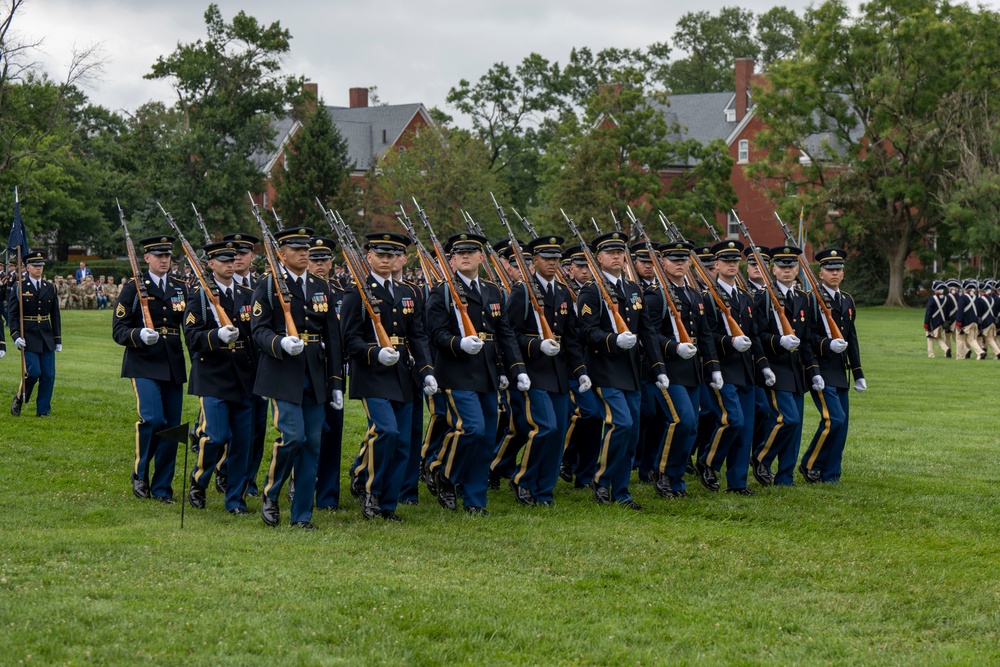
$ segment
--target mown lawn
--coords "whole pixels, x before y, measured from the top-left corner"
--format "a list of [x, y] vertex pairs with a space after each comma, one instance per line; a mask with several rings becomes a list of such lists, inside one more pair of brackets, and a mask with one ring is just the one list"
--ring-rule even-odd
[[[696, 483], [688, 500], [660, 501], [648, 486], [634, 487], [645, 513], [595, 506], [588, 494], [559, 483], [556, 508], [521, 509], [506, 490], [492, 493], [489, 519], [445, 513], [423, 490], [419, 507], [402, 507], [405, 525], [366, 524], [344, 490], [347, 512], [316, 514], [317, 533], [264, 527], [253, 499], [249, 517], [229, 517], [213, 489], [206, 512], [187, 511], [184, 530], [179, 529], [180, 507], [133, 499], [128, 478], [134, 449], [134, 401], [129, 383], [119, 378], [121, 351], [110, 339], [110, 312], [67, 312], [51, 419], [35, 419], [33, 402], [17, 420], [7, 410], [20, 371], [15, 353], [0, 362], [0, 448], [0, 664], [314, 665], [556, 664], [995, 664], [1000, 661], [1000, 529], [997, 395], [1000, 361], [927, 360], [918, 310], [866, 309], [858, 318], [869, 392], [852, 395], [852, 420], [843, 483], [768, 490], [753, 498], [709, 494]], [[363, 430], [363, 411], [350, 403], [344, 453], [350, 455]], [[815, 410], [807, 403], [807, 439], [815, 425]], [[185, 416], [194, 418], [194, 399], [186, 401]]]

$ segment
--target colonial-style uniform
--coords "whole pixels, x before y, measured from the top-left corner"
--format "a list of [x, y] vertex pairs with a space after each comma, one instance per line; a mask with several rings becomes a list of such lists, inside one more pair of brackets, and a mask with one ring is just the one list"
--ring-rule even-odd
[[[310, 529], [321, 437], [324, 420], [324, 405], [328, 400], [342, 406], [342, 364], [340, 339], [335, 311], [330, 306], [330, 290], [326, 282], [308, 274], [296, 275], [282, 266], [279, 279], [285, 284], [279, 287], [271, 273], [259, 282], [254, 292], [251, 316], [253, 340], [262, 353], [254, 388], [255, 395], [269, 397], [280, 438], [274, 445], [262, 501], [262, 517], [269, 526], [280, 523], [278, 501], [281, 489], [295, 467], [296, 488], [290, 515], [291, 523]], [[313, 230], [306, 228], [294, 228], [278, 231], [274, 236], [281, 246], [308, 249]], [[286, 327], [282, 303], [286, 299], [298, 336], [292, 336]]]
[[[159, 432], [180, 424], [183, 399], [183, 387], [187, 377], [181, 332], [187, 297], [185, 284], [175, 278], [146, 271], [138, 277], [148, 298], [148, 308], [154, 328], [146, 328], [139, 291], [134, 280], [127, 282], [121, 291], [115, 305], [113, 335], [115, 342], [125, 347], [121, 376], [132, 380], [140, 420], [136, 424], [136, 450], [132, 476], [133, 494], [140, 498], [151, 496], [163, 502], [173, 502], [172, 482], [177, 449], [176, 441], [161, 439]], [[168, 255], [172, 253], [174, 237], [163, 235], [140, 239], [144, 254]], [[154, 474], [150, 480], [150, 465]]]
[[[8, 304], [9, 326], [12, 339], [19, 348], [24, 348], [25, 372], [23, 393], [19, 390], [12, 403], [11, 414], [20, 415], [22, 401], [29, 400], [37, 383], [36, 416], [48, 416], [51, 411], [51, 401], [55, 379], [55, 352], [61, 350], [61, 323], [58, 299], [54, 286], [43, 278], [35, 279], [27, 274], [18, 285], [9, 290]], [[45, 254], [37, 250], [23, 258], [27, 265], [45, 266]], [[4, 349], [0, 339], [0, 350]], [[18, 298], [19, 289], [22, 296]]]
[[984, 282], [980, 294], [981, 304], [980, 311], [981, 329], [980, 333], [983, 339], [983, 347], [993, 352], [995, 359], [1000, 359], [1000, 345], [997, 340], [997, 325], [1000, 318], [1000, 297], [997, 293], [997, 281], [990, 279]]
[[951, 324], [946, 315], [946, 310], [949, 298], [945, 283], [936, 279], [932, 284], [933, 293], [929, 298], [925, 309], [924, 328], [926, 333], [928, 358], [935, 358], [935, 342], [948, 356], [952, 355], [944, 334], [945, 328]]
[[[855, 390], [864, 391], [867, 387], [861, 366], [859, 346], [855, 324], [856, 308], [853, 298], [847, 293], [821, 285], [820, 294], [810, 293], [812, 315], [815, 322], [810, 343], [825, 386], [821, 391], [811, 390], [813, 400], [820, 414], [819, 425], [800, 463], [800, 468], [807, 481], [835, 482], [840, 480], [843, 454], [849, 425], [849, 399], [850, 381], [848, 374], [853, 376]], [[816, 259], [823, 268], [834, 270], [844, 268], [846, 252], [838, 248], [828, 248], [816, 253]], [[842, 335], [841, 340], [837, 340], [817, 301], [818, 297], [823, 299]]]
[[954, 320], [956, 343], [956, 355], [960, 360], [972, 355], [978, 360], [985, 359], [986, 354], [978, 341], [980, 322], [978, 308], [978, 282], [974, 279], [966, 279], [963, 284], [964, 292], [960, 292], [957, 296], [957, 306]]

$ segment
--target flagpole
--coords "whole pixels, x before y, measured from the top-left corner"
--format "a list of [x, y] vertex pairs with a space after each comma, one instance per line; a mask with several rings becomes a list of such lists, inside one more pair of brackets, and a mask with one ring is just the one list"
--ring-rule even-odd
[[[17, 254], [17, 276], [16, 274], [19, 308], [19, 331], [20, 337], [26, 341], [24, 329], [23, 289], [22, 274], [22, 247], [23, 243], [19, 243]], [[19, 389], [22, 404], [27, 401], [26, 390], [26, 378], [27, 376], [26, 369], [25, 347], [20, 349], [21, 367], [21, 381]], [[15, 185], [15, 207], [19, 204], [17, 187]]]

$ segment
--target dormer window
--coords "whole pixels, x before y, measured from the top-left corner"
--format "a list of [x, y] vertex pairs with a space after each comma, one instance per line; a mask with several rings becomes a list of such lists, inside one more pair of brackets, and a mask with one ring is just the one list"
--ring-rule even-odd
[[727, 109], [725, 113], [727, 122], [736, 122], [736, 113], [735, 109]]

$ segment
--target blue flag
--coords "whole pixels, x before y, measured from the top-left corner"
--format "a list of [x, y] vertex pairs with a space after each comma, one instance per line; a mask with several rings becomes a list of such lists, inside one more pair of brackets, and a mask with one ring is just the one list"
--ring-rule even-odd
[[14, 215], [7, 247], [7, 251], [16, 256], [19, 246], [21, 249], [21, 257], [27, 255], [30, 251], [27, 241], [26, 233], [21, 216], [19, 202], [15, 202]]

